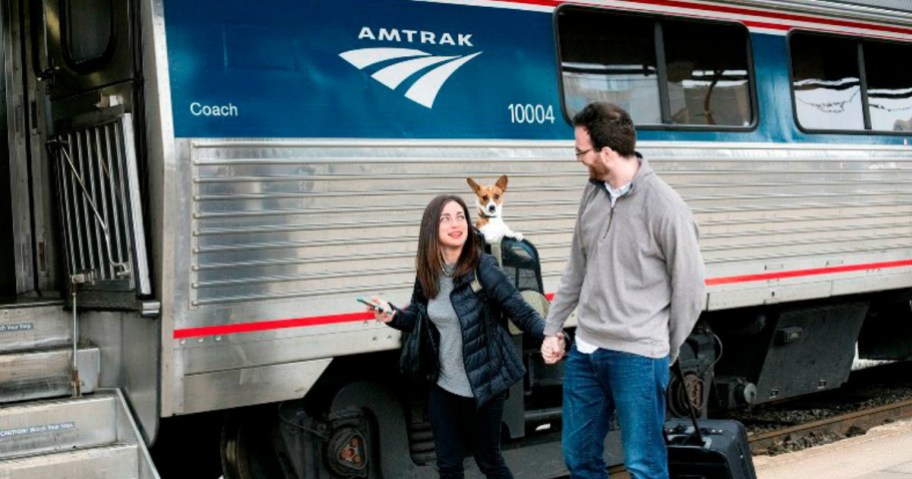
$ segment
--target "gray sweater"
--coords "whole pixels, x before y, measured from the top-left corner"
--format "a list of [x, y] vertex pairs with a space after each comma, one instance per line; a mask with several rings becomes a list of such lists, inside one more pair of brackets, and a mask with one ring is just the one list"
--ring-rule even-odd
[[474, 397], [467, 375], [464, 364], [462, 327], [456, 312], [451, 302], [450, 295], [454, 287], [453, 278], [441, 275], [439, 279], [439, 291], [436, 297], [428, 300], [427, 315], [437, 328], [440, 335], [439, 348], [438, 346], [440, 367], [437, 385], [454, 394], [465, 397]]
[[673, 362], [677, 357], [680, 347], [693, 328], [705, 303], [704, 267], [698, 243], [698, 230], [689, 208], [675, 191], [657, 176], [644, 158], [633, 180], [630, 192], [619, 199], [613, 208], [603, 183], [590, 182], [584, 190], [572, 241], [570, 256], [546, 320], [545, 335], [553, 335], [562, 328], [568, 316], [577, 308], [577, 336], [596, 347], [656, 358], [670, 355]]

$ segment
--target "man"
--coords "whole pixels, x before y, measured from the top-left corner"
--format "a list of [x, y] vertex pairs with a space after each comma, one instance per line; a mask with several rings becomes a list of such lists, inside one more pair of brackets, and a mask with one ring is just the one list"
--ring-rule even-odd
[[655, 174], [648, 162], [635, 152], [636, 132], [627, 112], [611, 103], [591, 103], [574, 117], [576, 158], [589, 169], [590, 180], [584, 190], [572, 241], [571, 252], [546, 322], [542, 353], [547, 363], [554, 363], [564, 356], [558, 333], [575, 307], [579, 325], [564, 368], [562, 448], [571, 479], [607, 478], [603, 447], [612, 413], [616, 411], [623, 443], [626, 468], [634, 479], [668, 479], [667, 454], [662, 431], [665, 418], [665, 391], [669, 378], [669, 366], [677, 358], [679, 349], [696, 322], [705, 300], [704, 269], [698, 243], [698, 231], [691, 213], [679, 195]]

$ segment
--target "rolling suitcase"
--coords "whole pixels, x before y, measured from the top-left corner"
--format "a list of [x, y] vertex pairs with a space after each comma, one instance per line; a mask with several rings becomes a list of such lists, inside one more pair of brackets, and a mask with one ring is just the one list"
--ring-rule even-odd
[[671, 419], [665, 423], [665, 432], [668, 450], [669, 471], [671, 479], [757, 479], [753, 464], [744, 426], [736, 420], [724, 420], [702, 419], [698, 421], [700, 431], [695, 431], [693, 419]]
[[[668, 452], [669, 471], [671, 479], [757, 479], [748, 442], [745, 428], [740, 422], [733, 420], [697, 419], [695, 411], [691, 407], [689, 419], [677, 418], [666, 421], [664, 430]], [[683, 377], [679, 363], [676, 370]]]

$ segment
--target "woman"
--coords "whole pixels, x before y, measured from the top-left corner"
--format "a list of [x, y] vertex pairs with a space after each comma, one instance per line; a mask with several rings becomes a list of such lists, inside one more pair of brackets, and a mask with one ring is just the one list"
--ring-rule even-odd
[[[469, 211], [461, 197], [444, 195], [436, 197], [427, 205], [422, 218], [416, 259], [417, 279], [409, 306], [400, 310], [379, 298], [372, 298], [379, 308], [371, 308], [377, 320], [404, 331], [411, 331], [419, 311], [424, 310], [439, 333], [439, 375], [429, 394], [429, 414], [435, 442], [438, 472], [441, 478], [462, 478], [464, 453], [462, 439], [466, 438], [480, 470], [489, 478], [513, 478], [501, 455], [500, 436], [503, 407], [509, 387], [524, 376], [524, 370], [508, 332], [495, 318], [484, 319], [482, 300], [486, 296], [494, 309], [505, 312], [524, 332], [534, 335], [538, 342], [543, 339], [544, 321], [524, 300], [500, 269], [494, 258], [481, 252], [481, 241], [470, 225]], [[485, 294], [474, 292], [471, 285], [477, 274]]]

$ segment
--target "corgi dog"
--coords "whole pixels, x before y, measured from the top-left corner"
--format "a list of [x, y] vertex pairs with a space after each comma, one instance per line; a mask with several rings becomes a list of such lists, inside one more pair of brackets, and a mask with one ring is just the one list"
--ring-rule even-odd
[[499, 242], [505, 237], [514, 238], [521, 241], [523, 237], [520, 233], [513, 232], [503, 220], [503, 196], [507, 189], [508, 179], [506, 175], [501, 175], [493, 186], [481, 186], [471, 178], [466, 179], [476, 196], [476, 204], [478, 212], [478, 218], [475, 224], [476, 228], [480, 230], [487, 242]]

